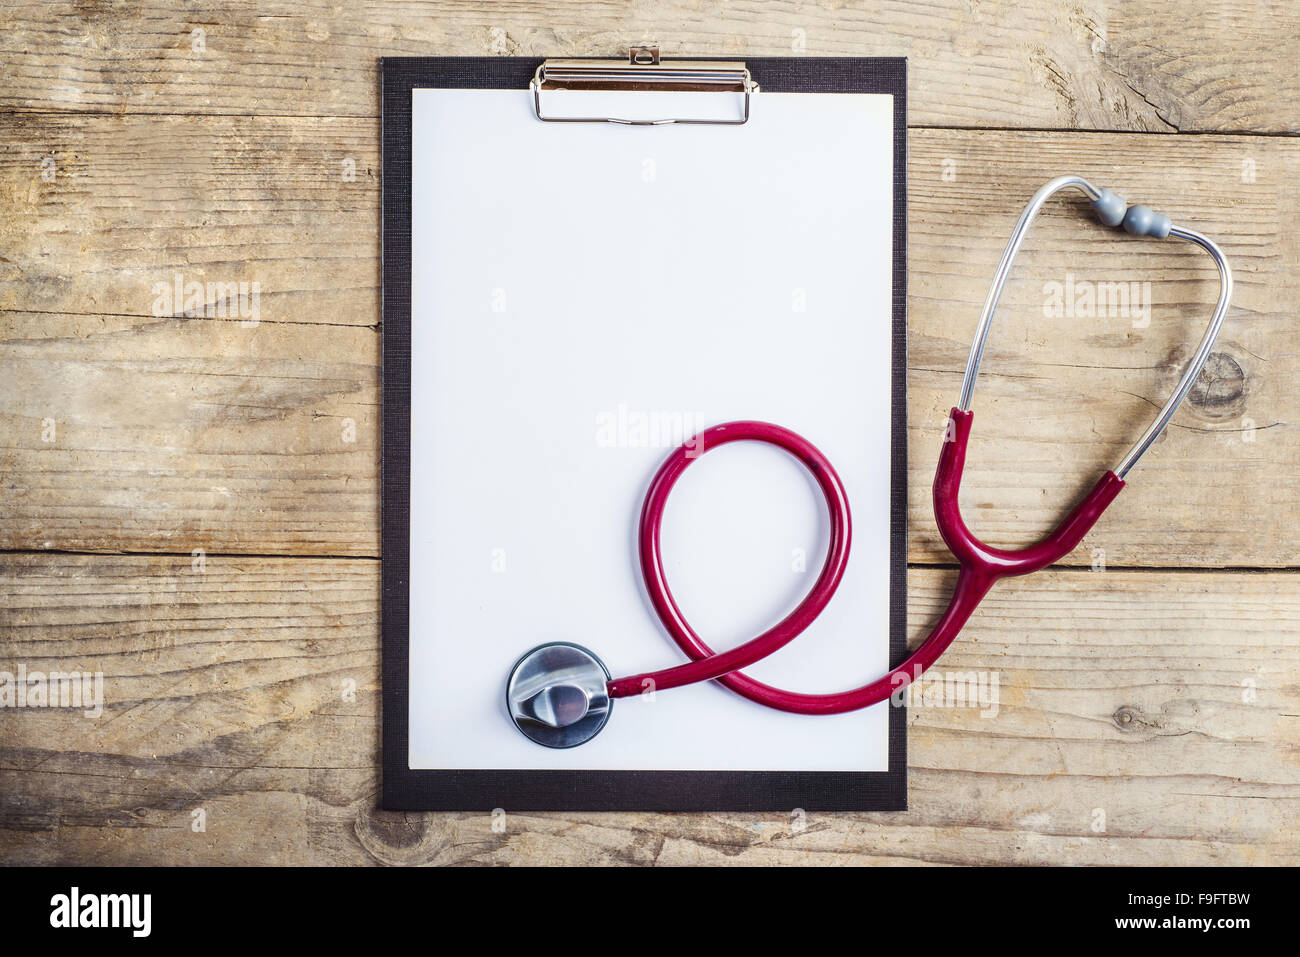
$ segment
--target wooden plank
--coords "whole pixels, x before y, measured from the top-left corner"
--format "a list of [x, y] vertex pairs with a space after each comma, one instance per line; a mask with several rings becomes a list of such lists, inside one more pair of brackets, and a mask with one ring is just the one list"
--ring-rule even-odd
[[[0, 264], [0, 308], [146, 316], [197, 314], [262, 322], [289, 319], [329, 325], [378, 323], [379, 245], [379, 129], [376, 121], [319, 119], [267, 120], [232, 117], [120, 117], [0, 115], [0, 186], [7, 201], [0, 222], [5, 251]], [[202, 298], [190, 303], [185, 285], [203, 283]], [[233, 295], [223, 284], [237, 284]]]
[[48, 3], [20, 0], [5, 7], [0, 26], [0, 59], [9, 64], [0, 109], [34, 111], [269, 114], [374, 117], [378, 111], [376, 60], [384, 55], [625, 55], [629, 43], [658, 40], [666, 56], [735, 55], [847, 55], [910, 56], [913, 122], [924, 125], [1135, 130], [1296, 131], [1300, 122], [1300, 13], [1293, 4], [1255, 0], [1180, 0], [1179, 4], [1123, 0], [1087, 0], [1066, 6], [1047, 0], [973, 3], [945, 0], [854, 5], [774, 0], [667, 0], [645, 8], [616, 3], [524, 4], [439, 0], [331, 5], [270, 0], [224, 0], [192, 11], [151, 0], [126, 4]]
[[10, 313], [0, 319], [5, 328], [0, 354], [9, 396], [0, 418], [14, 438], [0, 455], [0, 508], [4, 513], [3, 546], [9, 548], [194, 552], [378, 554], [380, 413], [378, 392], [379, 334], [375, 328], [268, 323], [247, 329], [238, 321]]
[[[0, 125], [13, 148], [0, 161], [17, 212], [0, 218], [7, 241], [0, 297], [0, 314], [0, 355], [15, 398], [0, 413], [10, 440], [0, 455], [0, 547], [34, 549], [377, 555], [378, 357], [379, 352], [377, 135], [370, 120], [9, 116]], [[1073, 562], [1121, 565], [1290, 566], [1300, 564], [1296, 537], [1278, 533], [1300, 517], [1300, 493], [1286, 467], [1295, 458], [1299, 359], [1292, 330], [1300, 264], [1292, 222], [1300, 209], [1300, 142], [1274, 137], [1109, 136], [1102, 151], [1095, 135], [919, 130], [910, 134], [910, 557], [914, 562], [949, 559], [933, 528], [928, 490], [944, 416], [954, 400], [979, 309], [1008, 232], [1026, 198], [1051, 174], [1074, 169], [1163, 209], [1221, 241], [1237, 273], [1237, 296], [1208, 375]], [[1103, 468], [1115, 463], [1171, 389], [1218, 292], [1209, 258], [1185, 245], [1139, 241], [1095, 227], [1077, 200], [1044, 213], [1007, 287], [976, 392], [977, 419], [963, 501], [976, 531], [999, 545], [1024, 544], [1048, 529]], [[259, 323], [215, 315], [207, 284], [261, 283]], [[204, 305], [189, 319], [171, 292], [177, 277], [204, 284]], [[1077, 291], [1117, 284], [1133, 298], [1087, 309]], [[58, 170], [54, 183], [42, 180], [40, 159], [52, 143]], [[339, 159], [356, 158], [357, 180], [343, 181]], [[1114, 154], [1142, 157], [1116, 175]], [[167, 316], [153, 316], [158, 299], [172, 298]], [[816, 290], [809, 290], [809, 321], [816, 321]]]
[[[1300, 153], [1290, 141], [1197, 137], [1108, 137], [1100, 156], [1096, 138], [1030, 134], [927, 134], [911, 136], [909, 337], [910, 517], [922, 532], [920, 555], [938, 559], [947, 554], [931, 530], [929, 491], [942, 423], [956, 398], [979, 313], [1007, 238], [1028, 196], [1051, 174], [1079, 172], [1216, 239], [1230, 260], [1236, 280], [1232, 307], [1206, 371], [1170, 427], [1131, 475], [1129, 486], [1075, 556], [1122, 564], [1296, 566], [1300, 552], [1277, 533], [1300, 503], [1292, 480], [1267, 478], [1269, 459], [1294, 457], [1298, 380], [1290, 316], [1296, 296], [1300, 246], [1290, 225], [1300, 207]], [[1064, 200], [1040, 215], [1003, 294], [974, 395], [975, 422], [962, 499], [973, 529], [995, 544], [1020, 545], [1038, 539], [1089, 488], [1103, 469], [1116, 465], [1172, 392], [1210, 317], [1220, 286], [1208, 256], [1188, 244], [1135, 239], [1096, 226], [1082, 201]], [[1116, 169], [1116, 153], [1142, 158]], [[1124, 309], [1123, 290], [1145, 309]]]
[[[0, 555], [0, 670], [98, 670], [104, 673], [104, 712], [95, 720], [69, 709], [0, 709], [0, 859], [7, 863], [855, 863], [1298, 864], [1300, 793], [1300, 669], [1300, 611], [1295, 572], [1054, 571], [998, 586], [941, 668], [998, 675], [998, 708], [924, 706], [910, 711], [911, 808], [907, 814], [807, 814], [799, 830], [794, 809], [754, 815], [516, 814], [505, 808], [504, 831], [494, 831], [490, 814], [393, 814], [375, 811], [379, 744], [378, 569], [376, 561], [210, 557], [197, 569], [187, 557]], [[951, 572], [922, 569], [911, 574], [911, 633], [918, 638], [946, 599]], [[204, 809], [205, 831], [193, 830], [196, 809]]]

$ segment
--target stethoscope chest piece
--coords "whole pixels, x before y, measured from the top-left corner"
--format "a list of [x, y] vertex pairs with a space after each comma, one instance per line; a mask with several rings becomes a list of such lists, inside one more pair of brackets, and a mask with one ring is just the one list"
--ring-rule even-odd
[[552, 748], [569, 748], [590, 740], [605, 726], [613, 705], [606, 688], [611, 676], [602, 662], [586, 648], [571, 643], [557, 642], [538, 646], [522, 656], [511, 671], [507, 684], [506, 703], [511, 718], [519, 731], [535, 743]]

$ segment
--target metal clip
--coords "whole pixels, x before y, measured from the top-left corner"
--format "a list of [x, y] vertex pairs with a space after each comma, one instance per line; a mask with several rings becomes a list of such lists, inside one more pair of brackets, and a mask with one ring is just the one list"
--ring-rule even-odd
[[[743, 62], [717, 61], [661, 61], [657, 45], [632, 46], [627, 62], [605, 59], [549, 59], [539, 66], [530, 84], [537, 119], [548, 122], [605, 122], [633, 126], [654, 126], [674, 124], [712, 125], [742, 125], [750, 119], [750, 96], [760, 91]], [[741, 115], [737, 118], [670, 118], [639, 120], [615, 117], [572, 117], [547, 115], [543, 112], [541, 94], [543, 90], [598, 90], [708, 92], [736, 92], [744, 95]]]

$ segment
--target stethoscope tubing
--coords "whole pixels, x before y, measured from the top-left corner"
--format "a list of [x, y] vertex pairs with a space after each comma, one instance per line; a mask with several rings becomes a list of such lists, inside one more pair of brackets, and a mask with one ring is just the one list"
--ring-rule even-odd
[[[851, 515], [842, 482], [828, 460], [810, 442], [789, 430], [766, 422], [732, 422], [706, 430], [670, 455], [652, 481], [641, 512], [639, 550], [644, 581], [650, 600], [667, 632], [691, 661], [668, 669], [611, 680], [606, 686], [610, 698], [622, 698], [714, 679], [751, 701], [782, 711], [810, 715], [827, 715], [854, 711], [882, 701], [929, 669], [950, 645], [994, 583], [1001, 578], [1029, 574], [1059, 560], [1075, 548], [1126, 483], [1109, 471], [1052, 533], [1036, 544], [1016, 551], [987, 546], [971, 533], [961, 517], [958, 499], [973, 413], [952, 409], [932, 492], [937, 523], [946, 544], [961, 564], [957, 582], [948, 607], [924, 642], [901, 664], [867, 685], [832, 694], [805, 694], [770, 686], [743, 674], [740, 670], [780, 649], [808, 627], [829, 601], [843, 578], [851, 543]], [[683, 472], [700, 455], [717, 446], [740, 440], [762, 441], [784, 449], [809, 468], [826, 498], [832, 536], [821, 571], [809, 593], [786, 618], [759, 636], [731, 650], [717, 654], [693, 631], [672, 595], [665, 572], [659, 533], [668, 495]]]
[[[850, 510], [844, 485], [826, 457], [804, 438], [789, 430], [767, 422], [739, 421], [712, 427], [674, 451], [662, 465], [651, 483], [644, 502], [639, 525], [639, 556], [648, 596], [667, 632], [692, 661], [672, 668], [613, 680], [606, 687], [611, 698], [625, 697], [715, 679], [744, 696], [777, 708], [777, 696], [789, 693], [763, 685], [737, 672], [775, 652], [807, 628], [830, 600], [842, 580], [851, 545], [852, 527]], [[782, 448], [806, 466], [823, 492], [829, 512], [831, 534], [827, 554], [815, 583], [799, 605], [777, 624], [751, 640], [725, 652], [715, 653], [691, 628], [673, 596], [667, 580], [660, 540], [661, 523], [670, 491], [688, 466], [705, 452], [725, 444], [743, 440], [760, 441]]]
[[[822, 715], [850, 712], [885, 700], [928, 670], [951, 644], [990, 589], [1000, 578], [1027, 575], [1060, 560], [1074, 550], [1125, 485], [1124, 477], [1169, 422], [1204, 365], [1227, 312], [1234, 283], [1225, 256], [1211, 240], [1143, 207], [1127, 207], [1123, 199], [1076, 176], [1061, 176], [1042, 187], [1022, 213], [999, 264], [974, 337], [957, 406], [950, 411], [932, 491], [936, 525], [960, 567], [950, 603], [925, 640], [901, 664], [865, 686], [833, 694], [800, 694], [755, 681], [740, 670], [782, 648], [808, 627], [830, 600], [843, 578], [852, 538], [851, 515], [843, 484], [828, 460], [810, 442], [786, 428], [752, 420], [711, 427], [674, 451], [658, 470], [647, 493], [639, 525], [639, 557], [649, 599], [669, 635], [691, 661], [683, 665], [608, 681], [610, 698], [628, 697], [712, 679], [754, 702], [785, 712]], [[1190, 241], [1209, 253], [1220, 273], [1220, 294], [1206, 331], [1175, 389], [1145, 433], [1115, 469], [1106, 472], [1054, 531], [1035, 544], [1018, 550], [988, 546], [972, 534], [961, 516], [959, 496], [973, 414], [969, 407], [990, 325], [1013, 261], [1036, 214], [1049, 197], [1065, 187], [1085, 191], [1103, 223], [1137, 234]], [[826, 498], [832, 535], [823, 567], [813, 587], [795, 609], [775, 626], [736, 648], [717, 654], [693, 631], [674, 599], [665, 574], [659, 531], [669, 493], [686, 468], [709, 449], [742, 439], [765, 442], [791, 453], [811, 472]]]

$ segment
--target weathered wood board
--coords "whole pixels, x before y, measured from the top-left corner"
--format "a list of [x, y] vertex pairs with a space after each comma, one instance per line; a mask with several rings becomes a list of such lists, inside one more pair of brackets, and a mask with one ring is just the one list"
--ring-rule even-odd
[[287, 0], [221, 0], [193, 8], [151, 0], [47, 2], [15, 0], [0, 17], [0, 60], [11, 66], [0, 109], [39, 112], [341, 116], [377, 116], [374, 64], [383, 55], [621, 56], [632, 43], [658, 41], [665, 56], [909, 56], [912, 122], [923, 126], [1282, 132], [1300, 132], [1300, 9], [1286, 0], [1081, 0], [1066, 5], [1052, 0], [891, 0], [872, 4], [825, 0], [665, 0], [644, 4], [443, 0], [333, 4]]
[[[0, 709], [0, 863], [1081, 863], [1300, 863], [1300, 507], [1296, 304], [1300, 297], [1300, 6], [1278, 0], [801, 2], [797, 0], [663, 0], [639, 4], [225, 0], [197, 8], [145, 0], [16, 1], [0, 10], [0, 668], [102, 670], [106, 712], [93, 721], [70, 709]], [[1206, 376], [1100, 524], [1062, 568], [996, 588], [942, 667], [999, 675], [998, 709], [920, 707], [909, 713], [910, 811], [900, 814], [513, 814], [400, 815], [375, 811], [379, 769], [379, 57], [387, 55], [614, 55], [652, 39], [669, 55], [909, 55], [909, 621], [915, 641], [942, 607], [954, 574], [931, 521], [929, 489], [939, 439], [993, 268], [1023, 202], [1048, 177], [1076, 170], [1219, 240], [1237, 275], [1235, 302]], [[1176, 379], [1217, 294], [1209, 259], [1188, 247], [1139, 241], [1094, 227], [1076, 199], [1041, 216], [1006, 290], [975, 395], [976, 423], [962, 504], [978, 534], [1007, 546], [1035, 539], [1129, 446]]]
[[[10, 116], [3, 181], [27, 215], [9, 218], [0, 351], [15, 397], [1, 412], [12, 437], [11, 481], [0, 490], [0, 527], [12, 548], [378, 555], [378, 140], [371, 120]], [[1072, 560], [1090, 564], [1098, 547], [1117, 565], [1290, 566], [1300, 564], [1300, 539], [1282, 532], [1300, 521], [1300, 487], [1290, 479], [1296, 459], [1300, 357], [1290, 330], [1300, 289], [1300, 243], [1290, 225], [1300, 212], [1300, 142], [1284, 138], [1109, 136], [1113, 149], [1140, 150], [1144, 161], [1117, 182], [1094, 134], [914, 130], [910, 136], [910, 418], [912, 559], [946, 560], [930, 516], [928, 489], [946, 410], [954, 402], [974, 325], [1002, 245], [1024, 201], [1050, 175], [1074, 169], [1144, 199], [1221, 241], [1238, 277], [1234, 303], [1208, 375], [1139, 470], [1113, 512]], [[1007, 287], [976, 394], [977, 421], [964, 500], [983, 536], [1008, 544], [1025, 543], [1045, 531], [1139, 435], [1181, 373], [1218, 294], [1217, 276], [1206, 255], [1187, 244], [1141, 241], [1097, 227], [1067, 201], [1044, 214]], [[175, 286], [193, 283], [261, 286], [244, 319], [228, 298], [209, 298], [188, 311]], [[40, 158], [50, 148], [61, 164], [53, 184], [42, 181]], [[1087, 312], [1083, 289], [1119, 290]], [[343, 181], [339, 158], [355, 158], [357, 180]], [[24, 147], [17, 126], [46, 132]], [[191, 145], [206, 129], [210, 151], [195, 154]]]
[[[950, 671], [988, 670], [999, 675], [997, 708], [920, 706], [909, 713], [910, 810], [903, 814], [777, 814], [769, 815], [513, 814], [507, 806], [505, 832], [494, 832], [492, 814], [385, 814], [373, 810], [378, 784], [378, 563], [373, 560], [158, 556], [7, 555], [0, 558], [0, 586], [9, 597], [0, 619], [0, 660], [19, 658], [31, 667], [103, 670], [105, 711], [98, 721], [69, 710], [0, 711], [0, 852], [6, 860], [115, 863], [496, 863], [512, 861], [582, 863], [979, 863], [1300, 863], [1296, 821], [1300, 808], [1300, 602], [1290, 572], [1053, 571], [1000, 585], [942, 664]], [[914, 568], [909, 591], [914, 641], [946, 602], [951, 572]], [[206, 830], [192, 830], [200, 808]]]

